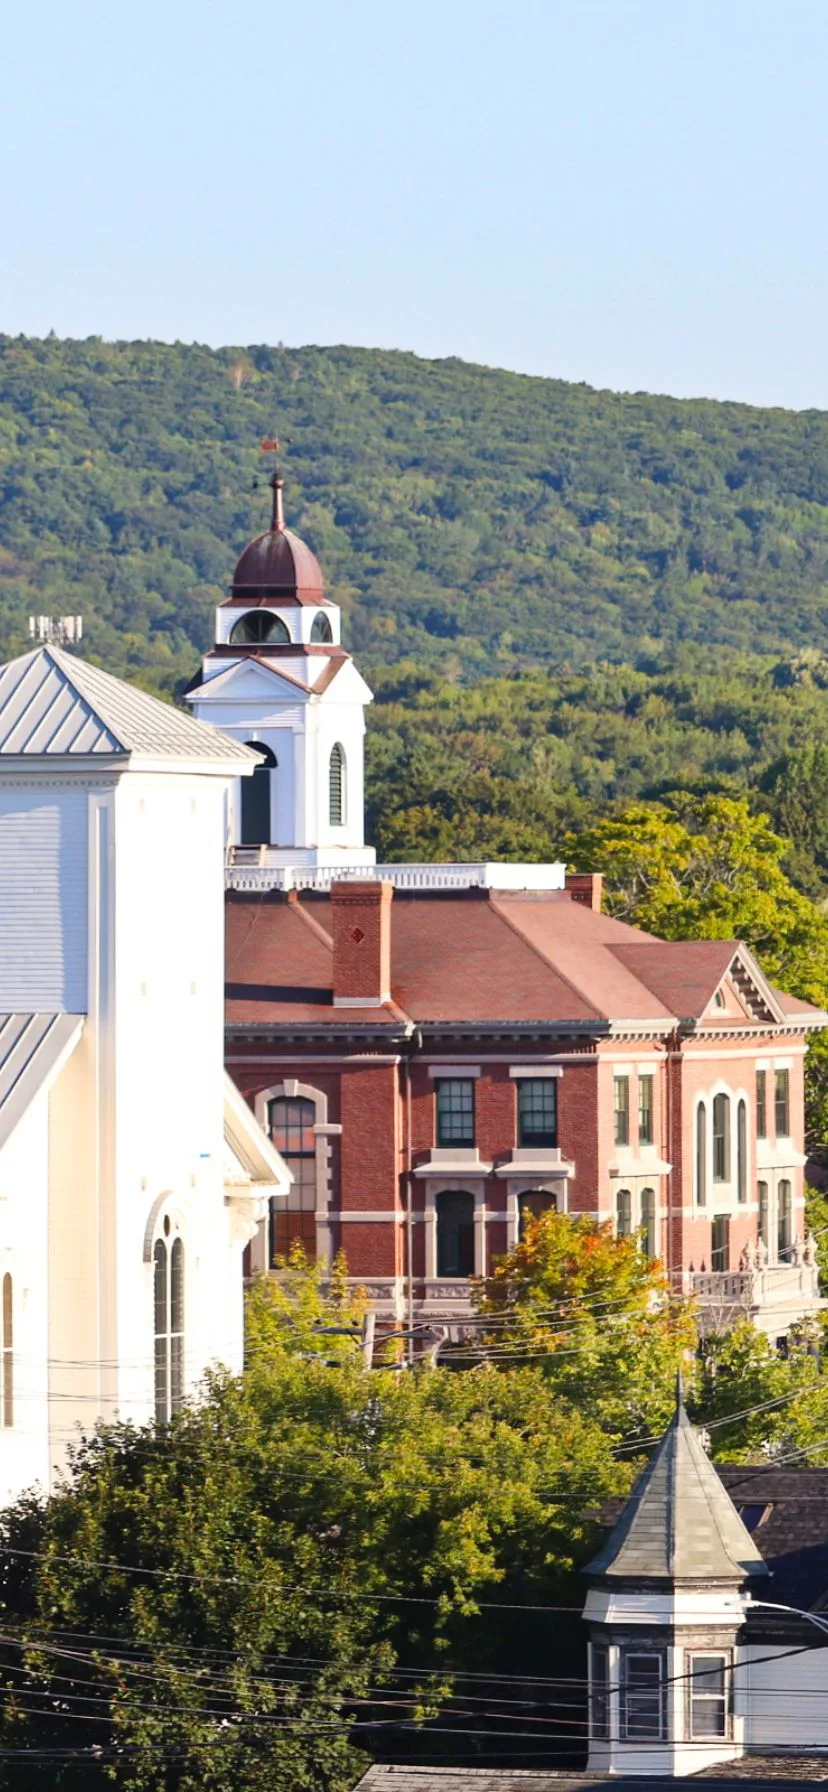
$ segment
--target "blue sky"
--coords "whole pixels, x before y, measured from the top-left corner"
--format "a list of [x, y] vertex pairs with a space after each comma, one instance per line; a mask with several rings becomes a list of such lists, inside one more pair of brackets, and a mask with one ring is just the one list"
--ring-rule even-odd
[[243, 343], [345, 342], [447, 355], [608, 386], [828, 408], [828, 153], [828, 7], [823, 0], [424, 0], [320, 0], [266, 7], [222, 0], [18, 2], [4, 23], [4, 95], [0, 125], [0, 330]]

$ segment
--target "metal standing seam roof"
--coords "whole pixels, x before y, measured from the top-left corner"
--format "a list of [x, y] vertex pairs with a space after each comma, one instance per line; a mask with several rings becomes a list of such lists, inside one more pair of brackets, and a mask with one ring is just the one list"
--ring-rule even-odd
[[768, 1575], [768, 1569], [680, 1402], [672, 1422], [635, 1486], [626, 1507], [597, 1555], [587, 1566], [585, 1572], [594, 1577], [672, 1581], [740, 1581], [752, 1575]]
[[49, 1082], [73, 1049], [82, 1034], [84, 1016], [70, 1014], [12, 1013], [0, 1015], [0, 1149], [3, 1147], [39, 1092]]
[[209, 724], [203, 723], [60, 649], [49, 646], [36, 649], [0, 667], [0, 756], [50, 758], [69, 756], [122, 758], [134, 754], [152, 758], [257, 762], [257, 756]]

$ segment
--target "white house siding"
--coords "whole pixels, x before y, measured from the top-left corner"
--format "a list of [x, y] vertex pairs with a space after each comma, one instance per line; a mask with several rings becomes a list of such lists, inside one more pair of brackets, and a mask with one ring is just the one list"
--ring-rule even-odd
[[114, 925], [113, 994], [105, 1031], [115, 1061], [112, 1185], [105, 1202], [115, 1196], [112, 1247], [117, 1268], [107, 1321], [119, 1361], [118, 1409], [139, 1420], [152, 1414], [153, 1222], [158, 1232], [166, 1214], [179, 1229], [185, 1249], [185, 1364], [188, 1387], [194, 1388], [212, 1361], [240, 1368], [241, 1243], [231, 1251], [224, 1195], [223, 1094], [223, 783], [217, 779], [132, 774], [120, 782], [115, 804], [116, 862], [111, 920]]
[[84, 1012], [86, 1007], [87, 949], [87, 879], [86, 790], [79, 787], [58, 789], [32, 779], [20, 788], [0, 787], [0, 1012]]
[[810, 1751], [828, 1752], [828, 1639], [825, 1646], [781, 1654], [777, 1646], [751, 1644], [739, 1653], [744, 1665], [737, 1670], [737, 1682], [743, 1689], [744, 1706], [749, 1713], [746, 1734], [747, 1750], [771, 1753], [784, 1749], [794, 1749], [800, 1754]]
[[44, 1094], [35, 1099], [0, 1152], [0, 1285], [6, 1273], [12, 1275], [14, 1360], [13, 1365], [14, 1426], [0, 1429], [0, 1507], [31, 1485], [47, 1486], [49, 1470], [48, 1423], [48, 1287], [44, 1268], [47, 1256], [48, 1197], [48, 1097]]

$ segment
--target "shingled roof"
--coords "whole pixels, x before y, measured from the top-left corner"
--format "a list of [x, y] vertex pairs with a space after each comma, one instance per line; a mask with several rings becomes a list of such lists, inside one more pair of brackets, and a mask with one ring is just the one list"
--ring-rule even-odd
[[599, 1552], [585, 1570], [592, 1577], [650, 1581], [742, 1581], [749, 1576], [767, 1575], [768, 1569], [679, 1401], [673, 1420], [635, 1486], [627, 1505]]

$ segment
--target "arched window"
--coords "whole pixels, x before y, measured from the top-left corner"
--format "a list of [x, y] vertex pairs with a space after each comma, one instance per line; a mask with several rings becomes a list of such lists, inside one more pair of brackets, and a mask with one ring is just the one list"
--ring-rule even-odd
[[758, 1236], [767, 1251], [770, 1246], [770, 1230], [769, 1187], [767, 1181], [758, 1181]]
[[258, 742], [252, 741], [245, 744], [262, 756], [262, 762], [257, 766], [252, 775], [241, 779], [241, 845], [271, 845], [271, 772], [277, 768], [277, 760], [271, 749]]
[[696, 1149], [695, 1153], [696, 1165], [696, 1201], [699, 1206], [705, 1205], [707, 1188], [707, 1116], [704, 1102], [699, 1102], [696, 1115]]
[[157, 1422], [166, 1424], [183, 1403], [184, 1385], [184, 1248], [181, 1238], [175, 1238], [170, 1246], [167, 1238], [158, 1238], [153, 1253], [154, 1274], [155, 1388], [155, 1413]]
[[740, 1099], [737, 1110], [737, 1198], [739, 1203], [745, 1203], [747, 1199], [747, 1106], [744, 1100]]
[[286, 1199], [280, 1198], [271, 1205], [270, 1263], [287, 1254], [293, 1242], [299, 1239], [310, 1256], [315, 1255], [316, 1238], [317, 1176], [316, 1107], [313, 1100], [305, 1096], [279, 1096], [270, 1101], [268, 1109], [269, 1130], [272, 1141], [281, 1154], [294, 1178]]
[[644, 1188], [641, 1193], [641, 1239], [643, 1253], [649, 1258], [655, 1258], [658, 1254], [655, 1193], [652, 1188]]
[[345, 783], [345, 753], [340, 743], [336, 743], [332, 749], [329, 764], [329, 821], [332, 826], [344, 825], [346, 818]]
[[229, 641], [231, 645], [282, 645], [290, 642], [290, 633], [283, 620], [266, 609], [258, 609], [246, 613], [234, 624], [230, 632]]
[[2, 1376], [0, 1380], [0, 1422], [3, 1428], [11, 1428], [14, 1423], [13, 1401], [14, 1389], [13, 1292], [11, 1275], [7, 1273], [3, 1276], [2, 1293]]
[[437, 1231], [437, 1277], [468, 1277], [474, 1273], [474, 1198], [469, 1192], [449, 1190], [436, 1195]]
[[630, 1236], [632, 1231], [632, 1214], [631, 1195], [629, 1189], [623, 1189], [617, 1190], [616, 1201], [616, 1235], [620, 1238], [626, 1238]]
[[539, 1219], [546, 1213], [557, 1209], [557, 1199], [554, 1193], [547, 1191], [528, 1191], [518, 1195], [518, 1212], [519, 1216], [518, 1235], [520, 1243], [524, 1239], [528, 1225], [532, 1222]]
[[323, 612], [315, 617], [312, 625], [310, 639], [312, 643], [331, 643], [333, 638], [331, 625], [328, 617]]
[[778, 1256], [780, 1261], [784, 1263], [789, 1261], [793, 1242], [792, 1188], [789, 1180], [783, 1180], [778, 1183], [777, 1196], [777, 1216]]
[[715, 1096], [713, 1102], [713, 1182], [730, 1182], [730, 1098], [725, 1094], [720, 1093]]

